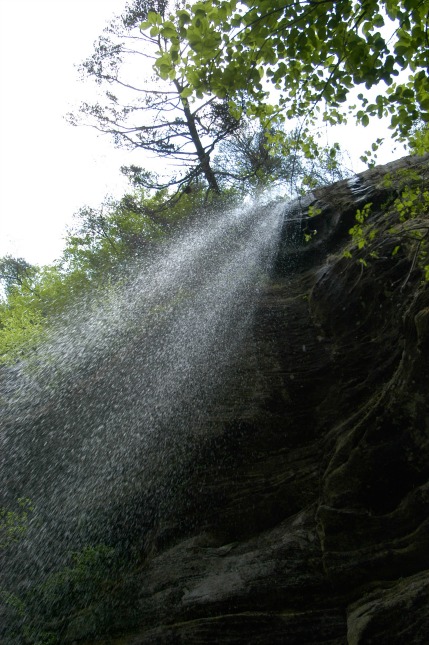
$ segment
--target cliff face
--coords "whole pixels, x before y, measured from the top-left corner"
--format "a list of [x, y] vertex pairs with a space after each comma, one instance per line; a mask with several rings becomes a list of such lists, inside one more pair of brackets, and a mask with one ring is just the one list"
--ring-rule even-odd
[[[222, 431], [202, 447], [199, 462], [189, 476], [187, 508], [169, 526], [156, 528], [144, 563], [133, 575], [133, 627], [128, 629], [118, 612], [118, 624], [123, 623], [122, 637], [90, 642], [124, 644], [156, 643], [331, 644], [420, 644], [426, 641], [429, 625], [429, 290], [413, 256], [417, 242], [404, 243], [399, 250], [386, 213], [407, 180], [402, 170], [412, 168], [414, 182], [428, 182], [428, 159], [405, 159], [322, 189], [294, 206], [294, 220], [303, 215], [302, 223], [286, 223], [274, 278], [262, 296], [237, 378], [229, 392], [235, 402], [233, 415], [226, 408], [218, 413]], [[357, 209], [372, 202], [370, 222], [380, 230], [365, 255], [367, 264], [343, 257]], [[310, 243], [300, 243], [301, 229], [317, 231]], [[421, 213], [422, 226], [429, 223], [427, 211]], [[320, 213], [308, 219], [309, 206]]]
[[[101, 347], [80, 370], [64, 370], [64, 379], [57, 378], [53, 396], [49, 385], [1, 413], [10, 450], [2, 455], [1, 492], [13, 500], [25, 494], [35, 500], [38, 513], [30, 523], [28, 537], [1, 551], [0, 639], [9, 645], [46, 642], [114, 645], [175, 644], [401, 645], [426, 643], [429, 624], [429, 283], [423, 280], [424, 265], [428, 266], [429, 196], [429, 157], [404, 159], [319, 190], [290, 205], [272, 275], [261, 289], [250, 332], [246, 334], [248, 319], [236, 303], [232, 331], [210, 346], [204, 335], [218, 335], [210, 317], [213, 300], [204, 295], [205, 328], [187, 336], [176, 354], [167, 342], [160, 358], [158, 328], [142, 325], [140, 308], [123, 329], [115, 351]], [[140, 427], [150, 433], [142, 391], [161, 392], [171, 409], [160, 421], [153, 442], [140, 443]], [[193, 398], [180, 397], [181, 369], [198, 343], [220, 350], [198, 354], [198, 374], [193, 373]], [[177, 304], [149, 310], [176, 334], [176, 310], [193, 320], [183, 288]], [[232, 363], [217, 380], [212, 377], [221, 361], [222, 342]], [[151, 376], [145, 361], [150, 351], [162, 367]], [[164, 383], [170, 364], [177, 379], [176, 391]], [[154, 389], [140, 390], [143, 376], [154, 378]], [[223, 238], [212, 255], [200, 261], [214, 263]], [[269, 214], [255, 211], [258, 226]], [[262, 272], [258, 263], [250, 293]], [[153, 411], [164, 403], [153, 394]], [[355, 250], [348, 230], [355, 228]], [[234, 239], [229, 241], [234, 258], [237, 254]], [[234, 263], [234, 272], [248, 273]]]

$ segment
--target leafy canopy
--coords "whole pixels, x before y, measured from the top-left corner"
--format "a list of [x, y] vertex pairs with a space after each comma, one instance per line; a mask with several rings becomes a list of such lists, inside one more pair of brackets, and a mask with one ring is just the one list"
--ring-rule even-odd
[[[228, 138], [239, 126], [239, 121], [231, 115], [227, 102], [214, 96], [197, 101], [188, 99], [192, 93], [181, 70], [187, 67], [181, 64], [187, 58], [188, 44], [182, 41], [173, 23], [168, 20], [163, 21], [162, 34], [157, 29], [165, 15], [166, 7], [164, 0], [132, 0], [123, 13], [108, 26], [95, 44], [93, 54], [79, 66], [82, 73], [96, 82], [100, 96], [96, 103], [82, 103], [78, 115], [69, 114], [71, 124], [87, 124], [113, 137], [116, 145], [148, 153], [152, 158], [165, 159], [164, 168], [158, 163], [159, 174], [139, 169], [139, 182], [148, 189], [175, 187], [177, 194], [204, 181], [212, 192], [219, 193], [219, 186], [209, 158], [220, 142]], [[147, 29], [138, 29], [149, 14], [150, 20]]]
[[[147, 21], [142, 24], [143, 29], [150, 29], [153, 36], [160, 35], [174, 43], [188, 41], [187, 55], [180, 60], [180, 71], [187, 80], [186, 96], [212, 94], [221, 98], [230, 97], [230, 106], [235, 114], [239, 114], [245, 91], [248, 112], [269, 120], [277, 111], [282, 119], [305, 118], [309, 124], [321, 115], [328, 124], [344, 123], [351, 114], [365, 127], [371, 117], [389, 116], [394, 137], [406, 141], [409, 130], [418, 118], [429, 123], [428, 35], [429, 0], [292, 0], [285, 2], [278, 0], [237, 1], [212, 0], [195, 3], [177, 11], [175, 17], [164, 18], [154, 12], [149, 12]], [[166, 77], [173, 72], [173, 64], [168, 57], [160, 54], [155, 64]], [[277, 108], [267, 102], [267, 80], [272, 84], [280, 96]], [[355, 87], [362, 90], [353, 106], [345, 105]], [[369, 98], [368, 91], [375, 88], [378, 93], [374, 98]]]

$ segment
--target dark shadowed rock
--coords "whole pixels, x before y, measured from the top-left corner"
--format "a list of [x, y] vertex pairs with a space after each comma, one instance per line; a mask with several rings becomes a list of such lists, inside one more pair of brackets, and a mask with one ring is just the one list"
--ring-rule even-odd
[[[320, 190], [294, 206], [294, 222], [286, 224], [273, 280], [261, 298], [237, 381], [230, 386], [242, 410], [231, 419], [223, 409], [223, 432], [202, 447], [199, 462], [189, 483], [188, 528], [178, 529], [169, 547], [156, 549], [141, 570], [136, 625], [127, 636], [99, 642], [135, 645], [148, 643], [303, 644], [367, 644], [424, 643], [429, 631], [429, 423], [428, 396], [429, 290], [419, 271], [411, 269], [412, 256], [404, 250], [392, 256], [395, 241], [387, 232], [383, 206], [400, 194], [403, 168], [413, 168], [427, 182], [428, 159], [407, 158]], [[372, 202], [371, 221], [379, 224], [378, 255], [366, 266], [342, 256], [357, 209]], [[311, 244], [301, 243], [302, 232], [310, 228], [318, 231]], [[322, 211], [313, 218], [305, 218], [310, 205]], [[382, 182], [388, 172], [394, 181]]]

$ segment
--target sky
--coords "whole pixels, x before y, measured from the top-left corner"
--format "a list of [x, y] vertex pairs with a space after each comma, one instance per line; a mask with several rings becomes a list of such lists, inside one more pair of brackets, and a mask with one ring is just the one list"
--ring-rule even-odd
[[114, 14], [122, 11], [126, 0], [0, 0], [0, 256], [8, 254], [25, 257], [29, 262], [41, 264], [50, 263], [60, 255], [66, 225], [71, 223], [73, 213], [86, 204], [98, 206], [106, 194], [121, 194], [127, 185], [118, 168], [130, 162], [128, 152], [115, 150], [111, 141], [90, 128], [75, 128], [66, 122], [64, 116], [88, 96], [88, 83], [83, 83], [75, 66], [91, 54], [94, 41]]
[[[92, 53], [93, 44], [111, 18], [123, 10], [126, 0], [0, 0], [0, 256], [10, 254], [36, 264], [49, 264], [61, 255], [66, 227], [72, 223], [73, 214], [84, 205], [98, 207], [106, 196], [120, 196], [127, 189], [127, 182], [119, 171], [120, 165], [145, 164], [133, 152], [115, 149], [110, 139], [90, 128], [74, 127], [67, 123], [65, 116], [91, 95], [93, 85], [80, 79], [76, 66]], [[366, 168], [358, 158], [383, 131], [378, 121], [365, 129], [349, 127], [327, 133], [327, 142], [332, 143], [337, 140], [350, 155], [352, 168], [357, 173]], [[379, 162], [383, 163], [402, 156], [403, 151], [394, 151], [389, 144], [379, 153]]]

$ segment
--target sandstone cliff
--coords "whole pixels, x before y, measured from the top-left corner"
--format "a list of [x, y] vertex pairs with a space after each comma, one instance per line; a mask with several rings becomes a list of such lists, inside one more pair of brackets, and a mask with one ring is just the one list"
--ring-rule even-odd
[[[428, 640], [429, 621], [429, 283], [423, 280], [424, 242], [408, 234], [417, 227], [426, 236], [429, 218], [423, 195], [429, 180], [429, 158], [407, 158], [317, 191], [293, 204], [284, 228], [274, 273], [260, 298], [252, 328], [223, 400], [210, 412], [215, 430], [208, 440], [202, 441], [191, 470], [182, 475], [182, 493], [172, 507], [148, 521], [137, 500], [132, 528], [125, 513], [120, 538], [129, 531], [132, 556], [108, 588], [100, 587], [99, 596], [111, 594], [113, 600], [69, 617], [61, 642], [125, 645], [155, 644], [362, 645], [420, 645]], [[421, 187], [421, 199], [407, 232], [401, 223], [396, 227], [395, 202], [405, 185]], [[355, 223], [356, 210], [372, 203], [368, 222], [378, 233], [360, 251], [352, 250], [349, 230]], [[94, 627], [99, 612], [109, 612], [109, 636]]]
[[[414, 244], [404, 244], [392, 255], [398, 240], [385, 216], [387, 207], [402, 191], [405, 169], [413, 169], [413, 182], [428, 183], [428, 159], [407, 158], [317, 191], [294, 206], [294, 220], [303, 215], [303, 224], [286, 223], [274, 278], [261, 298], [235, 396], [241, 398], [240, 411], [231, 418], [224, 412], [224, 431], [205, 446], [189, 483], [190, 497], [186, 527], [172, 526], [167, 540], [154, 536], [152, 551], [137, 574], [135, 627], [127, 635], [99, 642], [136, 645], [142, 643], [345, 644], [423, 644], [429, 630], [429, 288], [413, 258]], [[357, 208], [372, 202], [370, 221], [380, 232], [367, 250], [367, 265], [343, 257]], [[318, 231], [309, 244], [300, 241], [299, 228]], [[310, 206], [320, 211], [313, 219], [306, 218]]]

